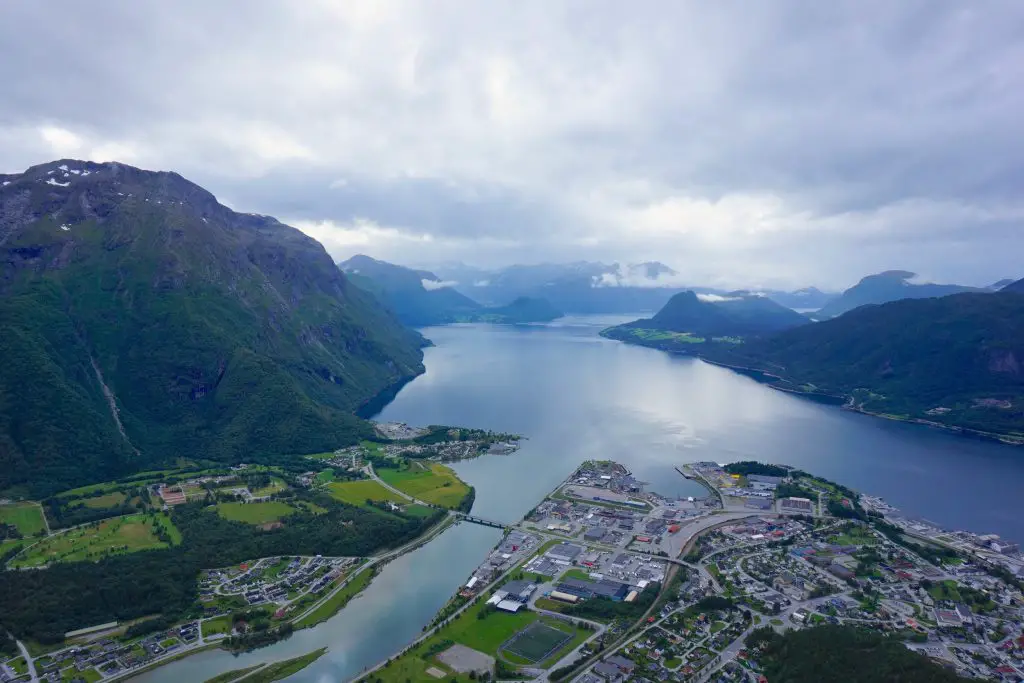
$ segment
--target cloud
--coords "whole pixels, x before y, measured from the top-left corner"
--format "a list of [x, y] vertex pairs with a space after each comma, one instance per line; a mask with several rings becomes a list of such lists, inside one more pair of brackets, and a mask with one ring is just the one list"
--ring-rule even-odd
[[444, 288], [456, 287], [459, 282], [450, 280], [446, 281], [440, 280], [434, 280], [422, 279], [421, 283], [424, 289], [428, 291], [432, 291]]
[[716, 302], [735, 301], [740, 299], [743, 297], [733, 296], [727, 296], [708, 293], [697, 293], [697, 298], [702, 301], [715, 303]]
[[614, 270], [592, 277], [592, 287], [677, 288], [687, 286], [687, 277], [673, 271], [665, 272], [656, 272], [653, 276], [647, 272], [646, 264], [634, 264], [626, 266], [615, 264]]
[[467, 261], [485, 266], [574, 260], [669, 263], [690, 283], [735, 287], [846, 286], [868, 273], [902, 267], [938, 280], [982, 284], [1020, 273], [1024, 116], [1024, 7], [1012, 0], [984, 4], [836, 0], [809, 6], [796, 0], [757, 4], [741, 2], [568, 3], [441, 0], [435, 3], [264, 0], [239, 13], [232, 5], [193, 0], [170, 3], [91, 3], [52, 1], [0, 3], [0, 42], [18, 58], [0, 61], [0, 156], [8, 172], [60, 156], [117, 159], [145, 167], [177, 170], [243, 210], [274, 215], [309, 229], [338, 258], [360, 251], [401, 262]]

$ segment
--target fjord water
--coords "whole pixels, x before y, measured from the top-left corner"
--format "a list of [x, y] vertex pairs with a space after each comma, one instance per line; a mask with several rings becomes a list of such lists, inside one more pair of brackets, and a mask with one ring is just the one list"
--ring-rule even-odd
[[1024, 542], [1024, 449], [858, 414], [779, 392], [751, 379], [695, 359], [603, 339], [597, 333], [620, 318], [565, 318], [543, 326], [500, 327], [480, 325], [429, 328], [423, 331], [437, 346], [426, 350], [426, 373], [405, 387], [377, 419], [423, 424], [458, 424], [520, 433], [528, 437], [521, 451], [510, 457], [487, 457], [457, 464], [456, 471], [478, 489], [474, 513], [504, 520], [516, 519], [585, 458], [621, 460], [657, 492], [700, 496], [700, 490], [676, 474], [673, 467], [684, 462], [754, 460], [793, 465], [885, 499], [908, 513], [946, 526], [993, 533]]
[[[674, 466], [698, 460], [729, 461], [753, 459], [794, 465], [886, 499], [909, 514], [942, 524], [1024, 540], [1024, 450], [843, 411], [778, 392], [735, 373], [688, 358], [600, 338], [599, 330], [626, 319], [602, 317], [565, 318], [544, 326], [461, 325], [423, 330], [436, 345], [426, 350], [426, 373], [406, 386], [376, 419], [404, 421], [416, 425], [438, 424], [461, 425], [519, 433], [528, 437], [520, 451], [510, 456], [488, 456], [454, 465], [460, 476], [477, 488], [473, 513], [505, 521], [516, 521], [584, 459], [613, 459], [624, 463], [654, 490], [669, 495], [703, 495], [703, 490], [675, 473]], [[299, 655], [327, 645], [327, 655], [289, 680], [314, 682], [345, 681], [411, 642], [500, 537], [496, 530], [462, 524], [421, 548], [388, 564], [367, 590], [334, 618], [274, 646], [236, 657], [220, 651], [202, 653], [141, 676], [137, 680], [160, 683], [203, 680], [228, 670]]]

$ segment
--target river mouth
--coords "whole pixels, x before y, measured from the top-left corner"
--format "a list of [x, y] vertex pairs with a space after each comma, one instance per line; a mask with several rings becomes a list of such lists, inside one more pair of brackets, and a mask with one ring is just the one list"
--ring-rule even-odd
[[[424, 329], [435, 345], [425, 349], [426, 372], [403, 386], [375, 419], [420, 425], [449, 424], [521, 434], [526, 437], [519, 452], [454, 463], [453, 470], [476, 489], [475, 515], [507, 522], [518, 521], [585, 459], [623, 462], [652, 491], [671, 497], [706, 496], [707, 490], [683, 478], [674, 468], [688, 462], [757, 460], [792, 465], [884, 499], [907, 512], [952, 527], [1024, 540], [1024, 459], [1017, 448], [967, 439], [921, 427], [882, 420], [815, 403], [771, 389], [741, 375], [702, 362], [601, 338], [598, 333], [622, 317], [582, 316], [531, 326], [464, 325]], [[203, 652], [132, 679], [154, 683], [200, 682], [225, 671], [304, 654], [327, 645], [328, 654], [289, 680], [316, 683], [346, 680], [401, 650], [416, 637], [501, 536], [497, 530], [461, 523], [422, 547], [389, 563], [370, 586], [332, 619], [274, 646], [236, 657], [223, 651]]]

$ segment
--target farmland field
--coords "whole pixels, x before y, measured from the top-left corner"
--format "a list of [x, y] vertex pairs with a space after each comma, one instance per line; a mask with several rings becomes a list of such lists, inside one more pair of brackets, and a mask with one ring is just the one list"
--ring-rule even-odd
[[389, 490], [376, 481], [369, 479], [364, 480], [348, 481], [342, 482], [338, 481], [332, 482], [327, 485], [330, 495], [341, 502], [359, 506], [364, 505], [368, 499], [375, 501], [391, 501], [399, 504], [409, 502], [400, 496]]
[[94, 561], [107, 556], [168, 547], [170, 545], [157, 537], [157, 528], [163, 529], [174, 546], [181, 542], [181, 535], [168, 516], [161, 514], [151, 517], [140, 513], [101, 521], [51, 536], [27, 548], [10, 562], [11, 567], [32, 567], [54, 562]]
[[23, 536], [30, 536], [45, 528], [42, 509], [37, 503], [19, 502], [0, 506], [0, 522], [15, 526]]
[[447, 508], [456, 508], [469, 491], [469, 487], [455, 476], [451, 469], [439, 463], [425, 463], [413, 461], [407, 469], [381, 469], [378, 473], [381, 479], [390, 485], [420, 500]]
[[276, 501], [247, 503], [237, 502], [221, 503], [215, 506], [220, 516], [228, 520], [258, 525], [276, 521], [294, 513], [296, 509], [285, 503]]

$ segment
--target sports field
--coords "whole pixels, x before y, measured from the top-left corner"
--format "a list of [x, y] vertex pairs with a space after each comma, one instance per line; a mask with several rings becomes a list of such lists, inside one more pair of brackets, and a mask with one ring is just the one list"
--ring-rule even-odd
[[558, 650], [565, 643], [573, 637], [573, 632], [562, 630], [541, 621], [535, 621], [513, 637], [502, 646], [502, 652], [520, 657], [530, 663], [536, 663], [546, 658]]
[[277, 501], [247, 503], [239, 502], [221, 503], [216, 506], [218, 514], [225, 519], [257, 525], [265, 524], [279, 520], [295, 512], [295, 508], [285, 503]]
[[73, 529], [49, 537], [27, 548], [10, 562], [11, 567], [26, 567], [39, 566], [54, 562], [95, 561], [107, 556], [168, 547], [169, 543], [159, 540], [156, 530], [161, 527], [174, 546], [181, 542], [181, 535], [168, 516], [159, 514], [152, 517], [142, 514], [135, 514], [106, 520]]
[[15, 526], [23, 536], [30, 536], [45, 528], [42, 509], [38, 504], [29, 502], [18, 502], [4, 505], [0, 505], [0, 522]]
[[455, 476], [451, 469], [439, 463], [426, 463], [418, 461], [410, 461], [407, 469], [396, 469], [382, 468], [378, 473], [381, 479], [390, 485], [420, 500], [436, 505], [449, 508], [456, 508], [469, 491], [469, 487]]
[[370, 479], [351, 481], [335, 481], [327, 484], [327, 489], [332, 497], [347, 504], [360, 506], [365, 504], [367, 500], [378, 501], [390, 501], [400, 504], [409, 502], [397, 494], [389, 490], [376, 481]]

